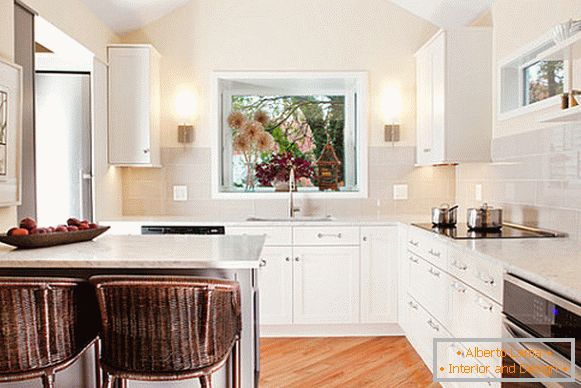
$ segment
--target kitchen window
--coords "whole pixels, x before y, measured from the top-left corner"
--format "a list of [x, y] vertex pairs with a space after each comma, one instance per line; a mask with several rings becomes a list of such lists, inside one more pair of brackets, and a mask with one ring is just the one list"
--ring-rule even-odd
[[533, 63], [524, 67], [522, 76], [524, 88], [523, 92], [524, 98], [523, 104], [526, 105], [532, 104], [563, 93], [565, 80], [564, 65], [564, 61], [542, 60]]
[[[365, 73], [252, 73], [216, 73], [215, 85], [217, 93], [216, 100], [217, 151], [214, 158], [215, 171], [219, 171], [214, 187], [214, 197], [244, 198], [263, 196], [277, 196], [289, 191], [290, 169], [294, 171], [297, 193], [318, 196], [362, 197], [366, 195], [366, 99], [367, 78]], [[329, 184], [329, 176], [331, 182], [336, 182], [335, 186]]]
[[570, 89], [569, 64], [569, 57], [561, 52], [556, 53], [557, 47], [552, 39], [545, 36], [527, 46], [499, 63], [498, 72], [498, 116], [500, 120], [508, 119], [560, 104], [560, 94]]

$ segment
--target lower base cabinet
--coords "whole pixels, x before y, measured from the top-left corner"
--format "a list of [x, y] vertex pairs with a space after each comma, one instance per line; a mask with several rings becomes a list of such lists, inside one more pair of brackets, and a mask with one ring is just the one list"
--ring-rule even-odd
[[291, 324], [293, 319], [293, 259], [291, 247], [265, 247], [262, 253], [261, 266], [259, 272], [259, 291], [261, 315], [260, 318], [262, 324]]
[[359, 316], [359, 246], [342, 246], [338, 247], [322, 246], [320, 247], [294, 247], [294, 297], [293, 322], [299, 324], [342, 323], [358, 323]]

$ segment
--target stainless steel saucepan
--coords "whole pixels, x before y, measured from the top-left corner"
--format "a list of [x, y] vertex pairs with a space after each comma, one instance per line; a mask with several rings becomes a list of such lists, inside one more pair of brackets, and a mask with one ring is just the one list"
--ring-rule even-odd
[[474, 230], [496, 230], [502, 228], [502, 209], [490, 206], [486, 203], [478, 208], [469, 208], [467, 214], [467, 224], [469, 229]]
[[447, 204], [443, 204], [438, 207], [432, 208], [432, 224], [438, 226], [452, 226], [456, 225], [457, 221], [457, 211], [458, 205], [451, 206], [451, 207]]

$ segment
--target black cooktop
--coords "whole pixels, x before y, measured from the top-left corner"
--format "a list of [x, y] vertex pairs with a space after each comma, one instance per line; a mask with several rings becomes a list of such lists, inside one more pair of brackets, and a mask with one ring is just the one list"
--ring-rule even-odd
[[434, 226], [430, 223], [414, 223], [413, 225], [422, 229], [455, 239], [478, 239], [501, 238], [544, 238], [565, 237], [566, 235], [560, 233], [536, 229], [518, 225], [510, 224], [503, 224], [502, 228], [498, 230], [469, 230], [466, 224], [457, 224], [456, 227], [442, 227]]

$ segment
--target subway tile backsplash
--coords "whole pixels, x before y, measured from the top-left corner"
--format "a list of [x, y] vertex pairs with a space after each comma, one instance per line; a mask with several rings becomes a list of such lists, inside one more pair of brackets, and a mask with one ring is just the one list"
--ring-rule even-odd
[[[216, 200], [211, 198], [211, 149], [198, 147], [161, 148], [162, 169], [125, 168], [123, 172], [123, 210], [125, 216], [172, 216], [176, 215], [202, 217], [242, 217], [254, 215], [264, 217], [282, 217], [286, 215], [288, 205], [286, 195], [279, 199], [235, 200]], [[369, 147], [369, 199], [338, 199], [298, 200], [302, 215], [360, 216], [422, 214], [428, 219], [431, 207], [445, 202], [450, 203], [454, 201], [455, 191], [455, 172], [453, 167], [445, 166], [415, 168], [415, 147]], [[183, 202], [173, 202], [172, 185], [185, 185], [188, 189], [188, 200]], [[393, 188], [393, 184], [408, 184], [408, 199], [393, 201]]]
[[456, 173], [456, 199], [464, 208], [480, 204], [475, 199], [474, 185], [482, 184], [484, 201], [503, 207], [505, 220], [519, 223], [562, 231], [577, 239], [581, 238], [581, 124], [558, 125], [511, 136], [496, 138], [492, 145], [492, 163], [475, 163], [458, 165]]

